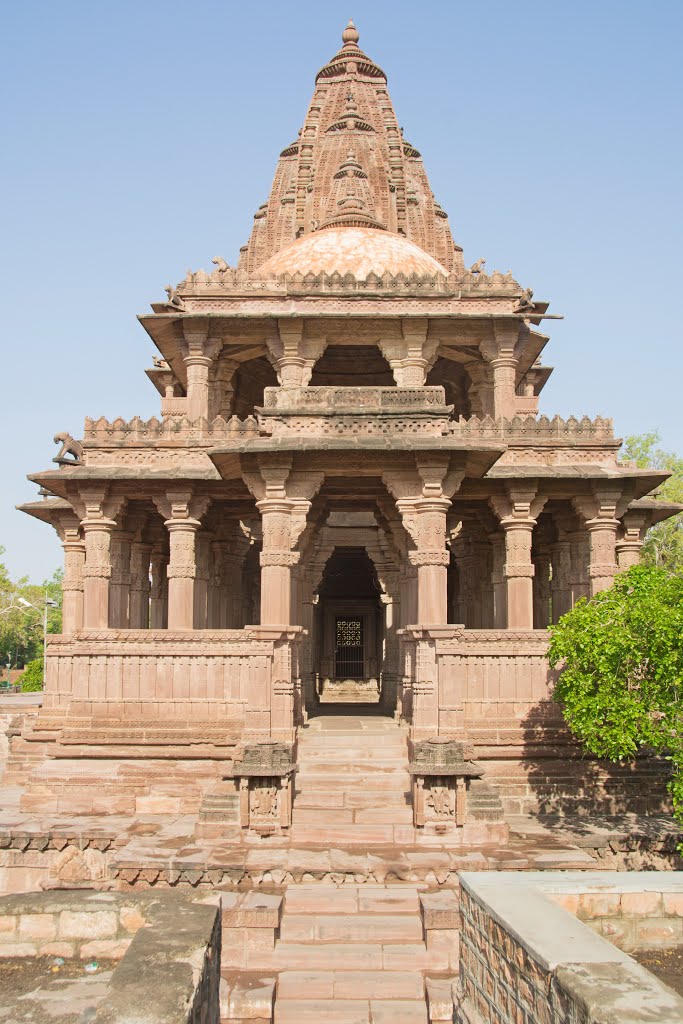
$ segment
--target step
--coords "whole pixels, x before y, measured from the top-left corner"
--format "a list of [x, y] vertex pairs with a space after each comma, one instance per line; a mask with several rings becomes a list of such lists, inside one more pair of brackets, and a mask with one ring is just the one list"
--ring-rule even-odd
[[305, 824], [332, 825], [353, 823], [364, 824], [412, 824], [413, 818], [412, 808], [405, 804], [389, 806], [365, 808], [329, 808], [324, 803], [317, 807], [301, 807], [298, 800], [293, 809], [292, 824]]
[[286, 891], [284, 907], [284, 912], [297, 915], [304, 914], [330, 914], [381, 913], [418, 914], [421, 907], [416, 886], [404, 885], [380, 886], [376, 885], [348, 886], [337, 887], [332, 885], [311, 885], [289, 886]]
[[395, 792], [390, 790], [375, 790], [369, 787], [348, 790], [338, 789], [334, 790], [316, 789], [296, 790], [294, 807], [322, 809], [337, 808], [366, 809], [378, 806], [394, 806], [398, 808], [409, 806], [409, 793], [400, 789]]
[[229, 972], [222, 973], [221, 1000], [221, 1020], [227, 1024], [241, 1024], [243, 1020], [268, 1022], [272, 1020], [275, 995], [276, 978], [267, 976], [262, 972], [250, 972], [246, 971], [237, 973]]
[[280, 928], [280, 941], [328, 943], [346, 942], [351, 944], [371, 942], [384, 943], [400, 943], [421, 942], [423, 935], [421, 919], [417, 914], [382, 914], [378, 913], [334, 914], [306, 914], [296, 915], [288, 912], [283, 916]]
[[[390, 824], [365, 825], [359, 824], [341, 825], [299, 825], [293, 824], [290, 829], [290, 835], [292, 843], [303, 844], [328, 845], [339, 845], [364, 843], [377, 844], [394, 844], [394, 826]], [[409, 826], [395, 826], [404, 829]]]
[[277, 1000], [294, 1000], [327, 999], [346, 1000], [351, 999], [418, 1000], [426, 998], [423, 977], [420, 972], [378, 971], [360, 971], [340, 970], [327, 972], [299, 971], [283, 971], [278, 975]]
[[398, 789], [407, 793], [410, 789], [410, 777], [408, 772], [378, 772], [358, 774], [349, 771], [346, 775], [329, 774], [301, 770], [297, 773], [296, 782], [296, 790], [320, 788], [335, 790], [344, 790], [356, 787], [370, 788], [376, 790], [387, 790]]
[[427, 1010], [425, 1000], [319, 1000], [276, 1000], [274, 1020], [275, 1024], [428, 1024]]

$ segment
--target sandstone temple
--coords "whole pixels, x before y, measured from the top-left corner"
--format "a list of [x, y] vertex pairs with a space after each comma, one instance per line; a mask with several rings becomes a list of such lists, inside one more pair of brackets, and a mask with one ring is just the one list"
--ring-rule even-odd
[[[542, 360], [551, 313], [525, 283], [462, 255], [447, 214], [433, 194], [421, 154], [404, 134], [390, 99], [385, 72], [359, 47], [359, 33], [350, 22], [340, 50], [319, 70], [301, 131], [280, 153], [270, 194], [255, 214], [251, 233], [234, 266], [221, 257], [187, 276], [139, 319], [156, 351], [147, 375], [161, 405], [151, 418], [85, 420], [82, 436], [63, 434], [56, 467], [31, 475], [43, 494], [21, 509], [55, 528], [64, 547], [63, 633], [49, 638], [43, 707], [14, 730], [6, 776], [19, 792], [12, 827], [30, 838], [0, 870], [20, 872], [18, 888], [107, 882], [121, 889], [198, 885], [291, 888], [280, 932], [259, 947], [250, 925], [225, 953], [230, 970], [280, 973], [275, 1020], [347, 1020], [329, 1010], [308, 1017], [299, 1004], [317, 996], [284, 975], [318, 966], [321, 948], [363, 974], [373, 939], [332, 930], [307, 954], [301, 951], [335, 892], [378, 915], [396, 949], [376, 970], [395, 974], [393, 994], [366, 998], [420, 1004], [418, 1016], [368, 1016], [375, 1021], [424, 1020], [424, 970], [446, 977], [458, 964], [427, 925], [442, 913], [453, 942], [458, 926], [419, 889], [455, 880], [461, 866], [511, 868], [591, 865], [591, 854], [547, 830], [543, 849], [528, 839], [544, 816], [655, 814], [666, 806], [665, 764], [645, 757], [636, 767], [605, 765], [580, 754], [552, 701], [546, 629], [578, 601], [610, 586], [615, 574], [637, 563], [646, 529], [677, 510], [651, 496], [668, 474], [621, 463], [611, 420], [539, 415], [540, 396], [552, 370]], [[425, 930], [412, 934], [408, 908], [420, 896]], [[392, 878], [416, 885], [390, 895]], [[393, 898], [405, 910], [389, 926]]]

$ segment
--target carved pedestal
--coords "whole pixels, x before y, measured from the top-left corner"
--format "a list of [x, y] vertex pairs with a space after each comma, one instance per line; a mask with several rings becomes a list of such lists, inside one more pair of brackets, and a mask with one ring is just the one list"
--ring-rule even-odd
[[472, 760], [473, 752], [463, 744], [452, 740], [435, 738], [430, 740], [413, 743], [409, 770], [411, 775], [414, 824], [416, 828], [427, 829], [432, 832], [443, 833], [465, 825], [468, 817], [468, 794], [469, 780], [480, 778], [484, 771]]
[[241, 828], [252, 834], [261, 836], [278, 835], [290, 827], [293, 795], [292, 778], [295, 768], [292, 758], [292, 748], [286, 744], [274, 742], [246, 746], [242, 761], [233, 763], [229, 775], [237, 780], [239, 792], [239, 814]]

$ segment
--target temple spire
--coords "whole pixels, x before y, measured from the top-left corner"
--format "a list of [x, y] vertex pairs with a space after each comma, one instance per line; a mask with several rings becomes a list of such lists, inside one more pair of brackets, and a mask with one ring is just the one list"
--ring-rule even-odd
[[401, 235], [419, 246], [449, 272], [463, 264], [460, 250], [454, 244], [445, 213], [435, 201], [419, 151], [404, 138], [387, 89], [386, 73], [358, 46], [359, 33], [351, 19], [342, 33], [342, 47], [316, 74], [314, 93], [299, 136], [282, 150], [268, 201], [257, 210], [249, 243], [242, 251], [239, 268], [252, 274], [276, 253], [304, 235], [334, 227], [370, 227]]

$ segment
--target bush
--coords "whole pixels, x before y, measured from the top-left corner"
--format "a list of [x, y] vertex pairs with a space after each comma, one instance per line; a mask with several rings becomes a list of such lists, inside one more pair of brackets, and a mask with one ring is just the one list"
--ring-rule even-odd
[[43, 664], [42, 657], [28, 662], [20, 678], [21, 692], [36, 692], [43, 690]]

